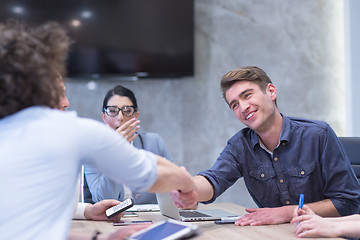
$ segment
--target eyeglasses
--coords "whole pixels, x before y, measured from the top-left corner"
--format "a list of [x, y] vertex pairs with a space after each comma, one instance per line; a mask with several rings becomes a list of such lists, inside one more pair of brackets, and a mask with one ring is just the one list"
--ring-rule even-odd
[[114, 117], [118, 115], [121, 110], [122, 115], [128, 117], [129, 117], [133, 116], [136, 111], [135, 107], [133, 106], [124, 106], [121, 108], [119, 108], [115, 106], [108, 106], [104, 107], [104, 112], [110, 117]]

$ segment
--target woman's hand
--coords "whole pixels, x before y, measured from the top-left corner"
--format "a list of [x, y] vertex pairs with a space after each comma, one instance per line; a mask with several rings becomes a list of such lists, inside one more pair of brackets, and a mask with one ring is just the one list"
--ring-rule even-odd
[[128, 142], [131, 142], [139, 135], [135, 133], [140, 127], [140, 120], [135, 119], [137, 118], [133, 118], [126, 122], [118, 128], [115, 131], [122, 135]]

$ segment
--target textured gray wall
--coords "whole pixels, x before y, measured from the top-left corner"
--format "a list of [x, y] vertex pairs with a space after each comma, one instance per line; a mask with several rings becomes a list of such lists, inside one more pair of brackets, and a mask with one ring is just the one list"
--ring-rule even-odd
[[[286, 115], [327, 121], [339, 136], [344, 133], [345, 117], [343, 21], [343, 1], [330, 0], [195, 0], [195, 76], [181, 79], [143, 80], [133, 82], [99, 81], [92, 82], [84, 81], [71, 81], [67, 83], [67, 92], [71, 105], [70, 109], [77, 111], [80, 116], [92, 118], [101, 121], [100, 113], [103, 97], [108, 90], [119, 83], [133, 90], [138, 100], [142, 131], [158, 132], [164, 139], [176, 163], [184, 166], [193, 174], [208, 168], [213, 164], [229, 138], [244, 126], [235, 118], [223, 100], [219, 88], [219, 82], [223, 74], [232, 69], [240, 66], [255, 65], [264, 69], [278, 88], [278, 105], [281, 112]], [[255, 206], [248, 194], [243, 182], [241, 179], [216, 201], [230, 201], [246, 206]]]

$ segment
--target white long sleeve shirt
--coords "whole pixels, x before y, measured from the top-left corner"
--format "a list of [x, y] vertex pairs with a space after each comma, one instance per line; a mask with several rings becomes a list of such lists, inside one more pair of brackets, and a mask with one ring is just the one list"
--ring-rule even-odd
[[2, 239], [67, 239], [74, 208], [75, 188], [81, 164], [86, 163], [96, 168], [112, 180], [125, 184], [134, 189], [145, 191], [153, 185], [157, 177], [156, 158], [152, 153], [136, 149], [118, 134], [96, 121], [77, 117], [74, 112], [64, 112], [44, 107], [30, 107], [0, 120], [0, 187], [1, 191], [0, 218], [0, 231]]

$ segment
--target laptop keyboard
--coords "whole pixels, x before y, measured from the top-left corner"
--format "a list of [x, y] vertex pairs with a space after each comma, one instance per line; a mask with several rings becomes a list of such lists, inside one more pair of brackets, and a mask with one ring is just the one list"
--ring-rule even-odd
[[197, 211], [188, 210], [186, 211], [181, 211], [179, 212], [181, 216], [188, 218], [191, 217], [209, 217], [211, 216]]

